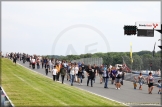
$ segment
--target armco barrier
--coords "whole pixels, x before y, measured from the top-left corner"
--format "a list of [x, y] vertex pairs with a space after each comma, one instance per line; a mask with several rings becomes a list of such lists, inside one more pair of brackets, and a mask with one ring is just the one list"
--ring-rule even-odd
[[0, 85], [1, 95], [1, 107], [14, 107], [14, 105], [9, 98], [2, 87]]

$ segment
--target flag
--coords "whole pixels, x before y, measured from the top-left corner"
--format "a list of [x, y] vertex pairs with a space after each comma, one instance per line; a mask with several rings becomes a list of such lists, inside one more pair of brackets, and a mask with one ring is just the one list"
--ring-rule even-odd
[[155, 51], [155, 47], [156, 43], [155, 41], [153, 52], [153, 56], [154, 58]]
[[133, 63], [132, 52], [132, 43], [130, 43], [130, 57], [131, 63]]

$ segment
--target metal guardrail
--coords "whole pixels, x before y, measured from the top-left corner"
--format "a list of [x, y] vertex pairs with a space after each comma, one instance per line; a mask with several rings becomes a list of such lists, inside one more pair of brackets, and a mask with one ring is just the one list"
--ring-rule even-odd
[[1, 107], [14, 107], [14, 105], [7, 95], [3, 88], [0, 86], [1, 94]]

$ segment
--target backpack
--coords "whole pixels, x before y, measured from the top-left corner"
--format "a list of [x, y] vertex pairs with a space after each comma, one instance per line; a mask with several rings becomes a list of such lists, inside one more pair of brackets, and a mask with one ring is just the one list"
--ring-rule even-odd
[[120, 71], [118, 71], [117, 78], [121, 78], [122, 76], [122, 71], [120, 75]]
[[103, 74], [102, 70], [104, 69], [100, 68], [99, 69], [99, 74]]

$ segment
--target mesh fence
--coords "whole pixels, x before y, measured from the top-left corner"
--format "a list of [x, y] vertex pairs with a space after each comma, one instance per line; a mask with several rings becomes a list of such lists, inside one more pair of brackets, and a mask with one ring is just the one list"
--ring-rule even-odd
[[161, 58], [159, 57], [146, 57], [134, 56], [133, 59], [133, 63], [131, 64], [130, 58], [127, 56], [123, 56], [122, 59], [123, 57], [123, 62], [126, 63], [127, 66], [131, 69], [132, 67], [132, 70], [137, 70], [138, 71], [145, 70], [149, 70], [150, 71], [151, 70], [156, 71], [160, 69], [161, 69]]
[[72, 63], [76, 62], [76, 63], [80, 62], [81, 64], [83, 61], [85, 65], [89, 65], [90, 64], [91, 65], [96, 64], [94, 65], [101, 66], [99, 65], [103, 64], [103, 58], [84, 58], [80, 59], [71, 61]]

